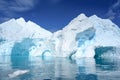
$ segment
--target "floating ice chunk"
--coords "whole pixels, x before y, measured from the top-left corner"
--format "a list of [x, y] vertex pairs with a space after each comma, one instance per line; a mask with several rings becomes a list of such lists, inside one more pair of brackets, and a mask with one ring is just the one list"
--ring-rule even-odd
[[8, 74], [9, 78], [13, 78], [18, 76], [21, 75], [25, 74], [29, 72], [29, 70], [18, 70], [10, 74]]

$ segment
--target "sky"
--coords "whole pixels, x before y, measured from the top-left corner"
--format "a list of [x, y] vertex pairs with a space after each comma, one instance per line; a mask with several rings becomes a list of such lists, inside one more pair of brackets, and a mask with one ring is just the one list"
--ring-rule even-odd
[[56, 31], [60, 29], [61, 29], [66, 26], [69, 22], [80, 14], [83, 13], [87, 15], [85, 16], [90, 16], [94, 15], [94, 14], [98, 16], [98, 17], [111, 19], [113, 22], [119, 26], [120, 26], [120, 0], [0, 0], [0, 23], [2, 23], [13, 18], [17, 19], [18, 18], [23, 17], [26, 21], [30, 20], [34, 22], [44, 28], [52, 32]]

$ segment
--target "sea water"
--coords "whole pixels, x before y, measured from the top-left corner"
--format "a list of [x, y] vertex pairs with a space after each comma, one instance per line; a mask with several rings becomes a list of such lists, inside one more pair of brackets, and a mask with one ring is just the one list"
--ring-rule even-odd
[[[91, 58], [83, 58], [75, 60], [71, 60], [67, 58], [61, 58], [45, 57], [47, 58], [40, 57], [36, 57], [18, 56], [0, 56], [0, 80], [120, 80], [120, 59], [112, 58], [113, 59], [109, 58], [107, 59], [101, 58], [97, 59]], [[22, 73], [21, 71], [27, 71]]]

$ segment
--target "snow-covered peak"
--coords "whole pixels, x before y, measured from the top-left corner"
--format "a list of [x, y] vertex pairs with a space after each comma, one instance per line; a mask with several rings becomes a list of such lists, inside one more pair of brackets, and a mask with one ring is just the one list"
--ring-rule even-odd
[[78, 24], [78, 23], [83, 21], [89, 18], [84, 14], [83, 13], [77, 16], [77, 17], [72, 20], [71, 21], [68, 25], [74, 24]]
[[25, 18], [20, 17], [22, 18], [16, 19], [12, 19], [8, 21], [1, 24], [0, 25], [0, 37], [5, 40], [20, 40], [26, 38], [47, 38], [51, 37], [52, 33], [51, 32], [44, 29], [38, 25], [31, 21], [26, 22], [24, 19]]
[[93, 15], [88, 18], [96, 19], [100, 19], [99, 18], [97, 15]]
[[25, 26], [26, 22], [23, 17], [18, 18], [20, 19], [16, 19], [16, 21], [19, 25], [24, 26]]
[[[99, 25], [99, 26], [103, 26], [109, 29], [118, 28], [118, 26], [114, 24], [111, 20], [107, 19], [103, 19], [97, 16], [98, 15], [93, 15], [89, 17], [88, 17], [84, 14], [83, 13], [77, 16], [77, 17], [72, 20], [71, 21], [71, 22], [62, 29], [65, 31], [76, 30], [76, 32], [79, 28], [81, 31], [85, 31], [83, 30], [87, 29], [91, 27], [95, 27]], [[100, 27], [98, 28], [102, 28], [104, 27]]]
[[83, 20], [87, 18], [89, 18], [84, 14], [83, 13], [81, 14], [76, 18], [79, 20]]
[[28, 28], [29, 28], [34, 31], [38, 32], [42, 37], [43, 34], [43, 37], [48, 37], [53, 34], [49, 31], [45, 29], [33, 22], [32, 21], [28, 21], [27, 24]]
[[25, 22], [25, 19], [23, 17], [19, 17], [21, 18], [16, 19], [16, 21], [21, 22]]

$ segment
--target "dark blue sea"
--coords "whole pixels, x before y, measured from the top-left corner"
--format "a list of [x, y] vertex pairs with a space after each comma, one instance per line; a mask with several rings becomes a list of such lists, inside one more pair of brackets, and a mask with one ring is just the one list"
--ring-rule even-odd
[[[112, 58], [113, 59], [109, 58], [106, 59], [102, 58], [97, 59], [91, 58], [83, 58], [75, 60], [71, 60], [66, 58], [58, 58], [48, 57], [44, 58], [40, 57], [36, 57], [14, 56], [0, 56], [0, 80], [120, 80], [120, 59]], [[25, 73], [21, 73], [18, 71], [28, 71]], [[8, 75], [12, 75], [12, 77], [10, 76]]]

